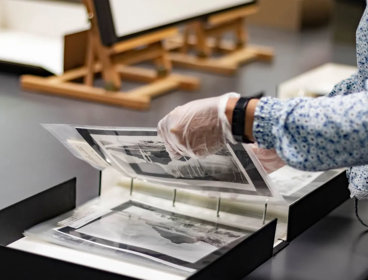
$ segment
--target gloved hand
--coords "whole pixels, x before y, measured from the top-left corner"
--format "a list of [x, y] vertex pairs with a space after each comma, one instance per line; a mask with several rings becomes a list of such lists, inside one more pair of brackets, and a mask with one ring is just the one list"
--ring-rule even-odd
[[235, 143], [231, 130], [231, 126], [229, 123], [225, 114], [226, 104], [230, 98], [238, 98], [240, 94], [232, 93], [228, 93], [221, 96], [196, 100], [177, 107], [162, 119], [158, 125], [158, 134], [163, 140], [169, 154], [172, 159], [177, 159], [183, 156], [187, 156], [195, 158], [202, 157], [215, 153], [222, 148], [227, 141]]
[[283, 160], [279, 157], [274, 149], [269, 150], [267, 149], [259, 148], [257, 144], [250, 144], [253, 151], [260, 162], [267, 173], [271, 173], [276, 170], [284, 166], [285, 164]]

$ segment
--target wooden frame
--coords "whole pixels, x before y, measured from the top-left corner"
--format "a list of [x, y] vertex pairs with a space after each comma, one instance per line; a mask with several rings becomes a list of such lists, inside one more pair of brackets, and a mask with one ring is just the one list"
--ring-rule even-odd
[[[248, 37], [245, 23], [248, 16], [257, 12], [258, 8], [258, 4], [253, 4], [218, 13], [210, 16], [205, 19], [198, 19], [191, 22], [186, 25], [181, 35], [167, 41], [166, 48], [171, 51], [170, 58], [174, 65], [176, 65], [199, 70], [203, 70], [221, 74], [233, 74], [242, 63], [246, 63], [257, 60], [260, 61], [271, 61], [274, 56], [273, 50], [267, 47], [253, 46], [248, 45]], [[223, 40], [223, 36], [230, 31], [234, 36], [233, 42]]]
[[[79, 46], [84, 44], [73, 44], [78, 47], [78, 55], [74, 52], [72, 62], [64, 62], [65, 73], [61, 75], [44, 78], [30, 75], [21, 76], [21, 84], [24, 89], [57, 95], [128, 107], [135, 109], [147, 109], [150, 105], [151, 98], [177, 89], [194, 90], [199, 87], [199, 79], [171, 73], [172, 67], [167, 51], [163, 44], [163, 40], [178, 33], [176, 27], [169, 27], [151, 32], [140, 36], [135, 36], [125, 40], [108, 45], [103, 44], [104, 32], [100, 32], [99, 23], [95, 13], [101, 13], [94, 4], [100, 1], [83, 0], [87, 10], [91, 26], [88, 31], [72, 35], [80, 42], [84, 38], [86, 46], [84, 50]], [[122, 84], [122, 78], [138, 82], [145, 82], [149, 84], [126, 92], [119, 91]], [[156, 70], [144, 69], [130, 66], [143, 61], [151, 61], [155, 64]], [[97, 73], [101, 73], [104, 83], [104, 88], [94, 86], [94, 78]], [[78, 63], [79, 53], [84, 58], [84, 62]], [[65, 56], [67, 56], [67, 46], [66, 44]], [[67, 44], [67, 36], [65, 42]], [[82, 83], [78, 82], [82, 79]]]

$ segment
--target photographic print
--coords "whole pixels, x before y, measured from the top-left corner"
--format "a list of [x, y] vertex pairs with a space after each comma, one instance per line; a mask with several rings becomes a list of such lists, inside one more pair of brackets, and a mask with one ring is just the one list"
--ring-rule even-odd
[[138, 202], [130, 201], [115, 208], [109, 213], [95, 219], [77, 228], [66, 226], [55, 230], [61, 234], [61, 238], [65, 239], [65, 235], [70, 238], [82, 241], [86, 241], [94, 246], [106, 248], [113, 250], [134, 254], [143, 257], [168, 265], [187, 270], [195, 270], [200, 269], [212, 262], [219, 256], [237, 244], [251, 233], [248, 231], [203, 220], [152, 207]]
[[77, 128], [77, 130], [90, 146], [104, 159], [111, 165], [125, 174], [134, 178], [141, 178], [152, 182], [165, 183], [170, 186], [202, 190], [244, 194], [267, 196], [273, 195], [242, 144], [228, 145], [220, 151], [215, 154], [199, 160], [187, 157], [183, 157], [178, 160], [172, 161], [168, 154], [162, 141], [157, 135], [156, 130], [112, 130]]

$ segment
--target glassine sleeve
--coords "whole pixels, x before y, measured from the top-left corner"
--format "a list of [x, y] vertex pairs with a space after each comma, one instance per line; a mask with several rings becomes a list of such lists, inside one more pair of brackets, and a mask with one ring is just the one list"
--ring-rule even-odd
[[[41, 124], [47, 130], [57, 139], [76, 157], [88, 163], [93, 167], [100, 170], [103, 170], [111, 165], [110, 159], [104, 155], [103, 150], [99, 153], [92, 147], [80, 133], [77, 129], [84, 128], [89, 128], [89, 126], [77, 126], [69, 124]], [[119, 169], [120, 172], [127, 176], [131, 176], [133, 174], [127, 174], [123, 169]]]

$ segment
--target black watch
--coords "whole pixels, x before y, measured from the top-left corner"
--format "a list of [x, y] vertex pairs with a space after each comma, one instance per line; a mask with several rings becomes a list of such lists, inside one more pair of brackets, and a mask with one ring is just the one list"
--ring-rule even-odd
[[245, 116], [246, 108], [250, 100], [254, 98], [254, 97], [248, 98], [250, 97], [240, 97], [235, 106], [234, 111], [233, 109], [232, 126], [232, 133], [234, 137], [234, 139], [238, 142], [249, 143], [253, 143], [253, 141], [250, 141], [245, 135]]

